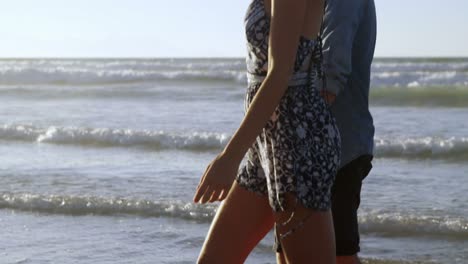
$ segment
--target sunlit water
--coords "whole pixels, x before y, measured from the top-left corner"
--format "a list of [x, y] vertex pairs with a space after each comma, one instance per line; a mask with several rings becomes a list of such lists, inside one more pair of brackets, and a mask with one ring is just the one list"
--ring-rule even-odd
[[[240, 122], [243, 114], [242, 101], [246, 85], [244, 61], [240, 59], [116, 60], [0, 60], [0, 230], [0, 263], [194, 263], [218, 204], [203, 206], [191, 204], [192, 193], [206, 165], [220, 151]], [[439, 60], [427, 59], [383, 59], [374, 61], [371, 99], [376, 128], [376, 157], [373, 170], [364, 183], [360, 216], [362, 239], [362, 255], [373, 263], [418, 263], [466, 263], [468, 254], [468, 59]], [[252, 253], [246, 263], [274, 263], [274, 255], [271, 249], [273, 239], [270, 233]]]

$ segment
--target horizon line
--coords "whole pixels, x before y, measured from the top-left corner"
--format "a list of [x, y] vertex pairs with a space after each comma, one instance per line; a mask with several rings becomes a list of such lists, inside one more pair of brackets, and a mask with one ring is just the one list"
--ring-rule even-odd
[[[19, 59], [17, 60], [38, 59], [103, 59], [101, 60], [110, 59], [137, 59], [135, 60], [144, 59], [244, 59], [246, 56], [236, 56], [214, 57], [204, 57], [200, 56], [186, 57], [169, 57], [143, 56], [123, 56], [119, 57], [117, 56], [113, 57], [107, 56], [67, 56], [59, 57], [51, 56], [49, 57], [31, 56], [29, 57], [0, 57], [0, 60], [12, 60]], [[374, 59], [468, 59], [468, 56], [375, 56]]]

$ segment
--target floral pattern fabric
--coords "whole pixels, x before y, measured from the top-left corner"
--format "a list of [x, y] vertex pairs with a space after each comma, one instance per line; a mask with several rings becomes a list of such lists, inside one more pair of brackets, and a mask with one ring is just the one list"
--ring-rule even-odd
[[[306, 207], [317, 210], [329, 210], [331, 203], [331, 189], [340, 160], [340, 136], [334, 119], [326, 103], [320, 94], [319, 88], [322, 84], [322, 56], [320, 36], [316, 39], [308, 39], [302, 36], [298, 41], [298, 48], [293, 75], [286, 91], [272, 116], [252, 147], [247, 151], [246, 162], [240, 170], [236, 180], [239, 185], [251, 191], [264, 195], [268, 195], [270, 204], [274, 211], [285, 210], [284, 200], [284, 193], [294, 193], [301, 204]], [[263, 0], [253, 0], [248, 9], [245, 20], [248, 54], [246, 61], [249, 81], [244, 102], [245, 111], [247, 111], [268, 70], [268, 40], [270, 19], [265, 10]]]

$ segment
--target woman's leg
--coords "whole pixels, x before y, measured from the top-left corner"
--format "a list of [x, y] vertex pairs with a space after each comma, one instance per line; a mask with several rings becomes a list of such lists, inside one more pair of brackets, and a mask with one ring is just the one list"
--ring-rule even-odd
[[280, 253], [276, 253], [277, 264], [285, 264], [287, 263], [285, 259], [284, 253], [282, 252], [278, 252]]
[[331, 211], [316, 211], [306, 208], [296, 201], [295, 196], [287, 193], [286, 198], [287, 211], [275, 213], [275, 218], [278, 235], [281, 245], [283, 256], [287, 263], [301, 264], [302, 263], [331, 264], [335, 263], [335, 249], [334, 232]]
[[262, 196], [247, 190], [239, 186], [236, 181], [232, 187], [229, 194], [218, 210], [209, 231], [198, 260], [198, 263], [219, 263], [234, 264], [243, 263], [251, 251], [272, 228], [274, 224], [274, 217], [273, 212], [269, 204], [267, 196]]

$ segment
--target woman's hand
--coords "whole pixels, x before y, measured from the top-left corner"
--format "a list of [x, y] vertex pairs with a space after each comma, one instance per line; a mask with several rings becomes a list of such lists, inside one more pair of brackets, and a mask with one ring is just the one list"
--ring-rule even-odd
[[222, 153], [215, 158], [208, 166], [204, 174], [201, 179], [196, 191], [194, 198], [195, 203], [199, 202], [202, 203], [220, 201], [224, 200], [228, 194], [234, 180], [237, 175], [239, 164], [235, 159], [230, 159], [226, 154]]

